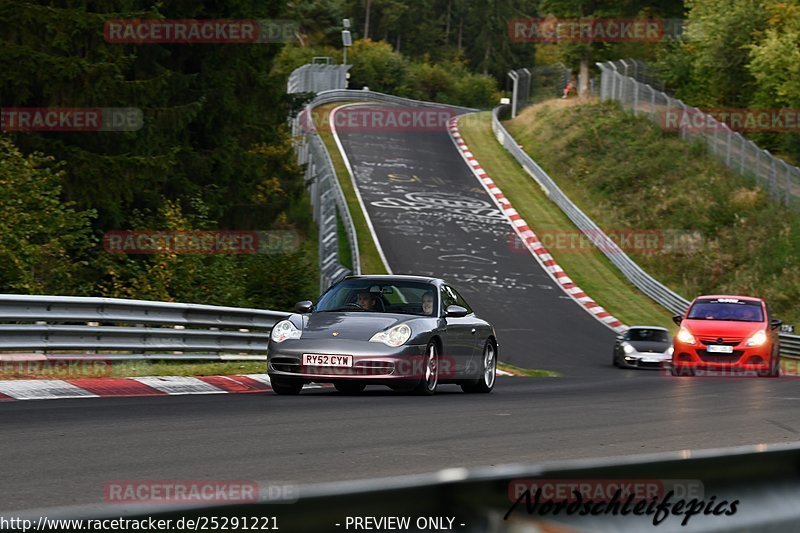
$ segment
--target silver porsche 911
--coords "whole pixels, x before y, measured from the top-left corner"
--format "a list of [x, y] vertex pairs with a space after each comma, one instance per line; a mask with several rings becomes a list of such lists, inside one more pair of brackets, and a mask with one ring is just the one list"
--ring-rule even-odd
[[384, 384], [396, 390], [411, 390], [424, 395], [434, 394], [439, 384], [458, 383], [465, 392], [490, 392], [494, 387], [498, 352], [498, 342], [492, 325], [477, 317], [457, 291], [441, 279], [412, 276], [351, 276], [335, 284], [323, 293], [316, 304], [306, 301], [296, 304], [296, 313], [273, 326], [268, 347], [268, 372], [273, 390], [279, 394], [298, 394], [306, 382], [331, 383], [342, 393], [359, 393], [369, 384]]

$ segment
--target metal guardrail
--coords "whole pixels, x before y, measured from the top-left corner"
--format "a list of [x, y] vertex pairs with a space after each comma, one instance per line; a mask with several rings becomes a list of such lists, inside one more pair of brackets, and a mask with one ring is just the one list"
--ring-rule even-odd
[[287, 92], [292, 93], [311, 92], [318, 93], [323, 91], [346, 87], [347, 85], [347, 72], [351, 67], [351, 65], [335, 65], [328, 63], [326, 64], [310, 64], [304, 65], [296, 69], [291, 73], [287, 82]]
[[[205, 506], [195, 505], [110, 505], [49, 509], [19, 513], [18, 518], [37, 523], [41, 514], [53, 519], [86, 519], [101, 520], [113, 518], [192, 521], [198, 523], [247, 518], [247, 523], [267, 517], [282, 530], [312, 532], [357, 529], [347, 518], [362, 517], [411, 517], [408, 526], [391, 528], [406, 531], [448, 530], [465, 532], [512, 533], [523, 531], [613, 531], [617, 532], [666, 531], [793, 531], [800, 520], [800, 478], [800, 444], [763, 445], [724, 449], [662, 453], [630, 458], [591, 459], [540, 465], [509, 465], [478, 469], [455, 468], [427, 474], [306, 486], [261, 486], [256, 503]], [[622, 512], [619, 504], [616, 512], [584, 513], [582, 504], [572, 511], [554, 511], [553, 501], [575, 502], [576, 483], [584, 483], [582, 502], [610, 502], [609, 490], [584, 494], [595, 488], [636, 485], [643, 491], [634, 493], [645, 502], [667, 502], [666, 512], [659, 512], [658, 527], [654, 526], [655, 511]], [[510, 514], [517, 485], [546, 487], [540, 504], [528, 512], [524, 499]], [[452, 527], [433, 527], [425, 518], [453, 518]], [[689, 505], [703, 502], [682, 526]], [[724, 514], [733, 501], [737, 502], [735, 512]], [[375, 525], [372, 529], [389, 530]]]
[[[582, 211], [570, 200], [547, 173], [526, 153], [504, 127], [499, 118], [500, 111], [504, 106], [497, 106], [492, 113], [492, 129], [496, 138], [517, 161], [534, 179], [549, 197], [586, 236], [623, 274], [632, 284], [656, 302], [674, 314], [684, 314], [690, 302], [667, 287], [648, 274], [637, 264]], [[800, 336], [781, 333], [781, 356], [800, 358]]]
[[[0, 295], [0, 351], [24, 350], [48, 353], [54, 351], [95, 351], [102, 350], [135, 352], [128, 354], [112, 354], [94, 357], [108, 359], [236, 359], [239, 353], [265, 354], [271, 328], [278, 321], [286, 317], [289, 313], [275, 311], [207, 305], [104, 298], [57, 296], [13, 295]], [[81, 357], [81, 354], [63, 354], [59, 357]], [[163, 351], [180, 353], [165, 354], [147, 353]], [[253, 359], [251, 355], [242, 358]]]

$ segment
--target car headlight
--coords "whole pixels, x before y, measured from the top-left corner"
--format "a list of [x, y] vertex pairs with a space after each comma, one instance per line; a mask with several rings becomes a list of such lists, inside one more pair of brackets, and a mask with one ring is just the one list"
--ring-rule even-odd
[[632, 353], [636, 351], [634, 347], [631, 345], [627, 343], [623, 343], [622, 345], [624, 353], [628, 354]]
[[411, 336], [411, 328], [405, 324], [401, 324], [377, 333], [370, 339], [370, 342], [382, 342], [387, 345], [394, 347], [402, 346]]
[[297, 339], [301, 337], [301, 330], [297, 329], [295, 325], [290, 320], [284, 320], [279, 322], [272, 328], [271, 335], [271, 340], [276, 343], [280, 343], [288, 339]]
[[677, 335], [677, 339], [681, 342], [694, 345], [696, 341], [694, 337], [687, 328], [681, 327]]
[[766, 332], [763, 330], [759, 330], [749, 338], [746, 342], [746, 346], [761, 346], [766, 342], [768, 338]]
[[674, 351], [674, 347], [673, 346], [669, 346], [667, 350], [664, 353], [669, 356], [673, 355]]

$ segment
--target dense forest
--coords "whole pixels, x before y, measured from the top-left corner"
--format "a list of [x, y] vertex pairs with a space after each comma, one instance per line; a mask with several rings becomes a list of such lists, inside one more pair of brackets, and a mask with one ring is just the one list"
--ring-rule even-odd
[[[0, 104], [4, 108], [134, 108], [142, 111], [142, 127], [134, 131], [0, 131], [0, 292], [99, 295], [281, 308], [316, 294], [318, 287], [316, 230], [311, 219], [301, 168], [296, 164], [286, 121], [303, 103], [302, 97], [285, 95], [286, 81], [292, 70], [319, 55], [342, 61], [342, 19], [349, 18], [354, 41], [348, 52], [351, 85], [410, 97], [483, 108], [492, 107], [507, 87], [507, 70], [559, 62], [586, 73], [596, 60], [636, 57], [659, 64], [670, 89], [691, 104], [707, 106], [798, 106], [797, 80], [800, 75], [800, 15], [797, 1], [706, 0], [699, 2], [540, 0], [419, 0], [193, 1], [160, 3], [134, 0], [88, 1], [39, 1], [3, 0], [0, 6]], [[690, 24], [682, 37], [655, 43], [575, 43], [537, 44], [510, 39], [508, 22], [519, 17], [558, 17], [687, 18]], [[290, 231], [300, 237], [293, 248], [258, 254], [108, 254], [102, 242], [107, 232], [133, 230], [218, 230]], [[172, 20], [209, 19], [292, 21], [297, 27], [285, 42], [170, 43], [110, 42], [103, 33], [106, 22], [132, 19]], [[800, 149], [797, 134], [760, 134], [768, 147], [797, 160]]]

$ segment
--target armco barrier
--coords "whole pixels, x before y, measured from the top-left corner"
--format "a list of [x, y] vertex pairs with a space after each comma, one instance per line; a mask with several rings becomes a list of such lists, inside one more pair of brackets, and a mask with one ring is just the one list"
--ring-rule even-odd
[[[656, 531], [794, 531], [800, 518], [800, 477], [800, 445], [763, 445], [713, 450], [685, 451], [612, 459], [587, 459], [552, 465], [510, 465], [471, 470], [456, 468], [427, 474], [306, 486], [262, 485], [256, 502], [209, 505], [114, 505], [48, 509], [22, 513], [18, 518], [37, 523], [42, 514], [51, 519], [118, 519], [184, 520], [184, 529], [193, 529], [185, 524], [240, 521], [262, 524], [265, 516], [282, 531], [328, 532], [353, 530], [456, 531], [467, 533], [508, 533], [524, 531], [604, 531], [627, 532]], [[646, 501], [667, 502], [666, 512], [621, 512], [621, 504], [616, 510], [594, 513], [555, 511], [552, 502], [545, 513], [545, 500], [528, 514], [524, 501], [508, 516], [512, 503], [511, 487], [521, 480], [533, 484], [539, 481], [551, 486], [578, 482], [604, 484], [640, 482], [661, 487], [658, 494]], [[411, 517], [407, 527], [357, 527], [352, 521], [355, 517], [375, 519]], [[692, 497], [696, 497], [693, 514], [683, 526]], [[595, 503], [604, 501], [602, 496], [589, 496]], [[443, 519], [434, 528], [429, 518]], [[666, 487], [675, 489], [669, 500]], [[735, 511], [727, 515], [721, 511], [731, 511], [736, 500]]]
[[[35, 351], [50, 357], [84, 357], [108, 359], [222, 359], [226, 360], [264, 358], [271, 329], [276, 322], [288, 316], [286, 312], [231, 307], [109, 298], [21, 295], [0, 295], [0, 351]], [[100, 351], [131, 352], [85, 356], [79, 352]], [[61, 352], [54, 356], [48, 352]]]
[[[534, 179], [550, 198], [585, 235], [591, 242], [595, 244], [632, 284], [659, 304], [674, 314], [685, 314], [690, 302], [661, 283], [648, 274], [637, 264], [583, 212], [568, 198], [549, 175], [526, 153], [504, 127], [499, 118], [500, 110], [505, 106], [499, 106], [492, 111], [492, 129], [498, 141]], [[800, 357], [800, 337], [783, 333], [780, 335], [782, 344], [781, 355], [785, 357]]]

